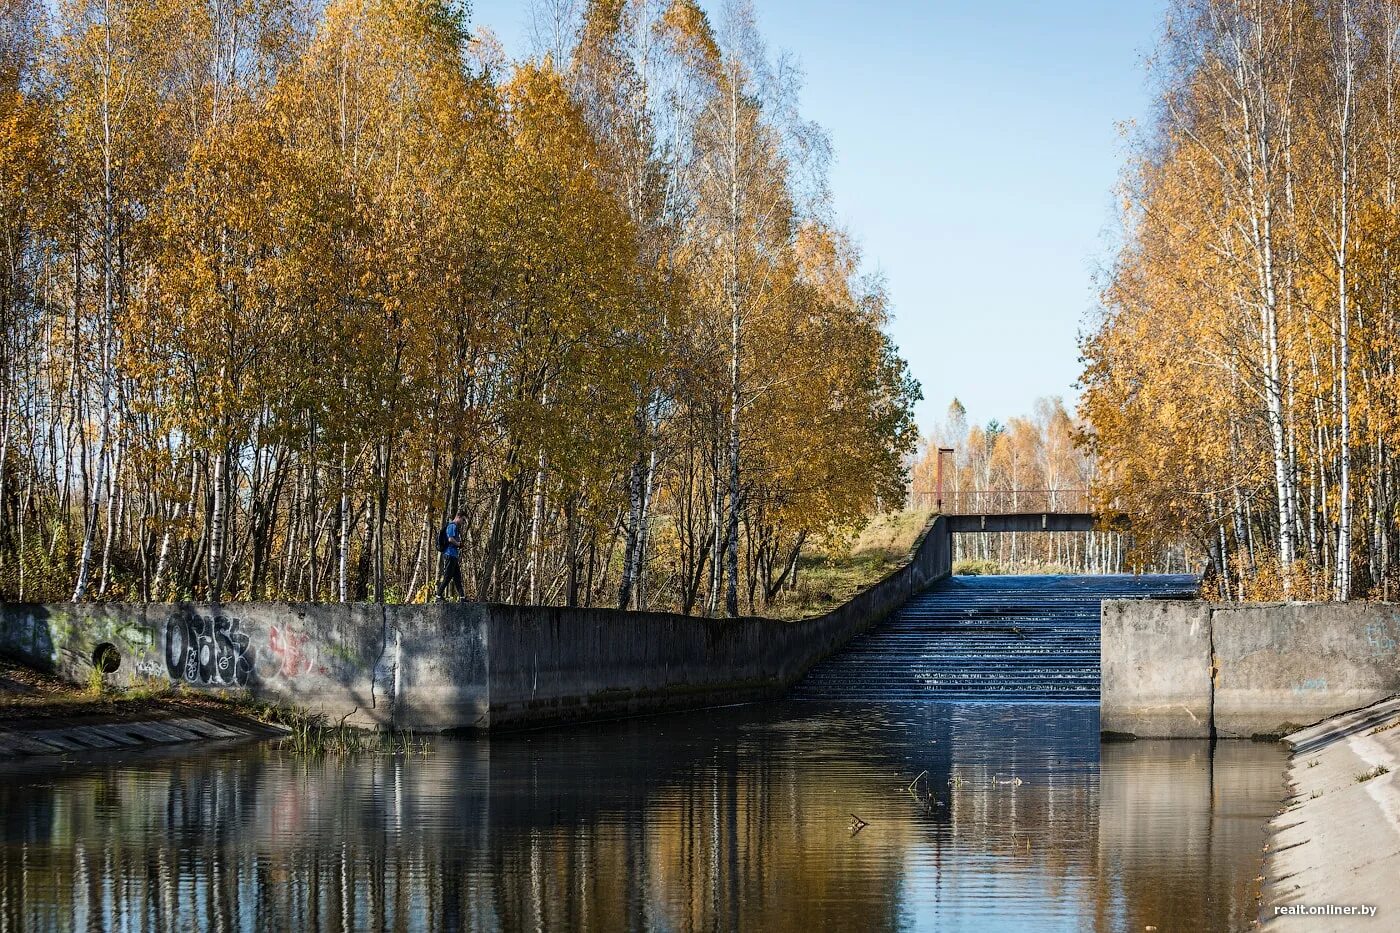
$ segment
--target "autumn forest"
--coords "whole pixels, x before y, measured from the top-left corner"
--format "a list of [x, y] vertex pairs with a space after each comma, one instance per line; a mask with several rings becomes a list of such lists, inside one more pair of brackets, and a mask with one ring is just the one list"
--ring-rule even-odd
[[993, 536], [959, 544], [959, 555], [987, 569], [1202, 571], [1215, 598], [1392, 599], [1400, 579], [1400, 261], [1400, 5], [1386, 0], [1174, 0], [1150, 67], [1156, 115], [1131, 128], [1114, 252], [1083, 338], [1078, 411], [1049, 398], [1031, 416], [971, 428], [958, 402], [920, 439], [912, 414], [921, 392], [887, 333], [892, 310], [883, 282], [833, 217], [827, 136], [799, 111], [800, 71], [765, 45], [746, 0], [703, 8], [694, 0], [537, 2], [560, 15], [527, 58], [510, 59], [489, 29], [449, 0], [0, 0], [0, 599], [427, 600], [437, 579], [437, 530], [459, 509], [469, 599], [735, 615], [772, 610], [812, 550], [844, 541], [880, 512], [927, 509], [939, 446], [957, 448], [945, 481], [960, 496], [1020, 495], [1017, 490], [1084, 491], [1072, 507], [1130, 519], [1130, 534]]
[[1139, 548], [1182, 539], [1200, 556], [1212, 595], [1227, 599], [1395, 597], [1400, 575], [1400, 376], [1400, 5], [1386, 0], [1179, 0], [1153, 66], [1163, 90], [1157, 123], [1143, 131], [1124, 189], [1124, 239], [1104, 295], [1104, 316], [1087, 338], [1082, 413], [1091, 426], [1100, 495], [1131, 514]]
[[465, 512], [462, 562], [470, 599], [735, 613], [759, 611], [787, 580], [811, 537], [903, 503], [918, 389], [884, 332], [887, 298], [846, 235], [829, 221], [825, 136], [796, 111], [797, 77], [788, 61], [767, 52], [744, 3], [712, 21], [693, 0], [594, 0], [559, 47], [511, 64], [488, 32], [444, 0], [59, 0], [0, 0], [0, 591], [6, 599], [165, 599], [424, 600], [434, 589], [437, 530], [453, 510]]

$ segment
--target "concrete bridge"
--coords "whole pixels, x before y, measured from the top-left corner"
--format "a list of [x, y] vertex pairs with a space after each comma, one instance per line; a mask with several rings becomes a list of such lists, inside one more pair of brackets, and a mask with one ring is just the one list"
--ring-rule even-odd
[[1084, 532], [1107, 529], [1120, 531], [1128, 528], [1127, 517], [1117, 513], [1105, 514], [1095, 510], [1088, 489], [1023, 489], [959, 492], [941, 492], [936, 490], [914, 490], [914, 497], [929, 503], [947, 519], [949, 533]]

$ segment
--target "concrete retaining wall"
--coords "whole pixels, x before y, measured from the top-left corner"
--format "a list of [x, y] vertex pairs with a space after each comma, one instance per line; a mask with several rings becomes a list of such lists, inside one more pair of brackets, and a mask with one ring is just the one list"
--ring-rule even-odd
[[1101, 729], [1144, 737], [1198, 737], [1247, 738], [1258, 735], [1277, 735], [1400, 693], [1400, 607], [1390, 604], [1362, 603], [1219, 604], [1146, 601], [1108, 601], [1103, 605]]
[[1210, 736], [1212, 690], [1210, 676], [1210, 605], [1204, 602], [1171, 600], [1112, 600], [1103, 602], [1101, 613], [1101, 694], [1100, 727], [1104, 733], [1160, 737], [1205, 738]]
[[103, 645], [112, 648], [118, 665], [105, 679], [122, 687], [150, 681], [241, 695], [295, 707], [358, 725], [391, 724], [396, 696], [403, 699], [397, 712], [405, 721], [476, 717], [485, 714], [484, 612], [477, 606], [384, 606], [365, 604], [238, 603], [116, 604], [0, 604], [0, 651], [75, 681], [87, 681]]
[[296, 707], [355, 725], [437, 730], [548, 723], [754, 699], [779, 694], [830, 653], [951, 570], [950, 536], [941, 517], [926, 529], [909, 563], [830, 613], [797, 623], [757, 618], [711, 620], [673, 614], [478, 604], [403, 605], [250, 603], [228, 604], [0, 604], [0, 651], [78, 681], [87, 680], [102, 646], [110, 646], [120, 663], [106, 680], [124, 686], [147, 679], [242, 695]]

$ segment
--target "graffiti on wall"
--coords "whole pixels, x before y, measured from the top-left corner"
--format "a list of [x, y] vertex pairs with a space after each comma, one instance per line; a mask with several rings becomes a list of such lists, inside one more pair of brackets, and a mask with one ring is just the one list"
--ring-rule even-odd
[[1324, 691], [1328, 689], [1328, 681], [1324, 678], [1310, 678], [1292, 687], [1292, 691], [1294, 695], [1301, 695], [1313, 691]]
[[1400, 617], [1393, 617], [1392, 619], [1368, 622], [1365, 628], [1365, 638], [1372, 658], [1388, 657], [1395, 654], [1397, 646], [1397, 637], [1400, 637]]
[[86, 638], [93, 643], [109, 642], [121, 646], [126, 653], [137, 654], [145, 653], [153, 647], [154, 638], [142, 619], [138, 621], [128, 616], [117, 616], [97, 620], [94, 624], [86, 629]]
[[162, 666], [160, 662], [144, 658], [134, 661], [134, 667], [137, 675], [144, 677], [157, 678], [169, 672]]
[[242, 630], [241, 620], [224, 616], [203, 617], [188, 615], [171, 618], [166, 624], [165, 659], [169, 675], [174, 679], [198, 686], [247, 686], [254, 668], [254, 655], [248, 635]]
[[319, 653], [307, 634], [296, 631], [287, 625], [270, 625], [266, 642], [255, 647], [244, 619], [220, 615], [210, 617], [188, 614], [172, 617], [165, 625], [164, 652], [165, 672], [173, 679], [194, 686], [217, 687], [247, 687], [253, 677], [295, 679], [316, 670], [325, 675], [329, 669], [318, 663]]
[[314, 663], [312, 653], [307, 647], [309, 636], [303, 633], [293, 632], [290, 627], [270, 626], [269, 641], [265, 653], [272, 665], [272, 670], [281, 677], [294, 678], [311, 671]]

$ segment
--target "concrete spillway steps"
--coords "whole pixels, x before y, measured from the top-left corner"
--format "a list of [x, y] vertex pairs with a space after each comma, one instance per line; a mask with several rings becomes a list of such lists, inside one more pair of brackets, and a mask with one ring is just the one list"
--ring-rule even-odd
[[856, 638], [845, 650], [813, 669], [790, 693], [796, 699], [871, 702], [923, 702], [933, 700], [1097, 700], [1099, 693], [1100, 602], [1104, 599], [1139, 598], [1184, 598], [1196, 595], [1198, 580], [1188, 575], [1118, 576], [1000, 576], [952, 577], [919, 594], [869, 632]]

